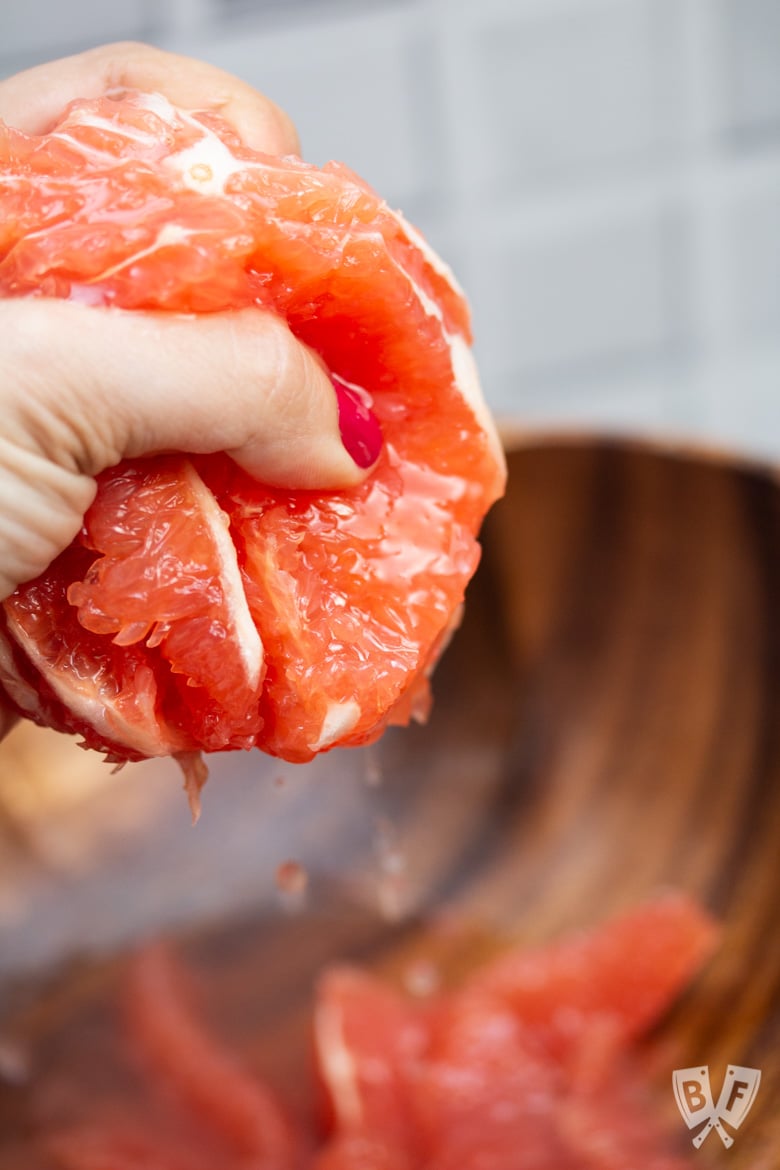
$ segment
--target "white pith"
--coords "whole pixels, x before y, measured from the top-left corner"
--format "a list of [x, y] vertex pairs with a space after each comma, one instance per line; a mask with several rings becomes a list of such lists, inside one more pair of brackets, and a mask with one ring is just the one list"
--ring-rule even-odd
[[234, 174], [251, 169], [251, 164], [237, 161], [230, 150], [217, 135], [198, 124], [203, 135], [201, 139], [186, 149], [168, 157], [164, 163], [166, 169], [177, 173], [186, 188], [207, 195], [224, 195], [227, 182]]
[[11, 699], [23, 710], [31, 715], [40, 711], [40, 703], [37, 693], [18, 673], [13, 657], [12, 649], [5, 635], [0, 632], [0, 682]]
[[141, 249], [101, 272], [88, 283], [96, 284], [114, 276], [118, 273], [129, 268], [145, 257], [153, 254], [163, 247], [186, 242], [193, 235], [192, 231], [179, 225], [171, 224], [166, 224], [159, 231], [154, 241], [145, 248]]
[[318, 751], [330, 746], [351, 732], [359, 721], [361, 710], [356, 700], [347, 700], [342, 702], [330, 702], [323, 721], [318, 738], [315, 742], [308, 745], [311, 751]]
[[357, 1083], [357, 1069], [355, 1060], [344, 1039], [342, 1011], [335, 1005], [328, 1002], [319, 1002], [315, 1010], [314, 1021], [315, 1042], [321, 1068], [329, 1089], [332, 1102], [340, 1124], [346, 1126], [357, 1126], [361, 1122], [363, 1111]]
[[405, 218], [401, 211], [391, 211], [399, 223], [408, 239], [423, 255], [427, 263], [437, 274], [443, 278], [458, 295], [465, 298], [465, 294], [452, 269], [433, 249], [415, 227]]
[[505, 469], [505, 457], [495, 424], [485, 401], [476, 365], [470, 347], [460, 334], [452, 334], [445, 327], [442, 309], [417, 283], [407, 271], [403, 270], [426, 314], [435, 318], [440, 324], [442, 334], [449, 351], [454, 384], [471, 410], [477, 423], [486, 435], [489, 449], [502, 473]]
[[264, 657], [263, 645], [251, 615], [242, 580], [235, 546], [230, 536], [228, 516], [219, 506], [214, 496], [190, 462], [185, 462], [185, 472], [189, 485], [196, 499], [215, 546], [220, 568], [220, 576], [230, 629], [241, 661], [249, 688], [255, 690], [259, 687]]
[[144, 723], [129, 723], [116, 706], [115, 697], [100, 692], [91, 678], [80, 679], [75, 671], [57, 670], [44, 656], [13, 615], [6, 614], [10, 634], [59, 699], [77, 718], [91, 727], [103, 738], [122, 745], [145, 756], [166, 756], [181, 750], [186, 745], [171, 734], [166, 738], [162, 728], [154, 716], [153, 705], [148, 703]]

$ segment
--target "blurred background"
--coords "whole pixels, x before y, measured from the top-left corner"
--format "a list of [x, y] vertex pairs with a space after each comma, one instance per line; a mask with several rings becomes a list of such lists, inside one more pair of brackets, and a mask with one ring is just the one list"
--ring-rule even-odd
[[358, 171], [421, 227], [457, 271], [473, 302], [478, 350], [487, 396], [497, 414], [534, 430], [583, 428], [700, 440], [761, 455], [780, 457], [780, 0], [268, 0], [25, 0], [0, 0], [0, 75], [108, 40], [134, 37], [212, 61], [267, 92], [294, 116], [308, 160], [342, 159]]

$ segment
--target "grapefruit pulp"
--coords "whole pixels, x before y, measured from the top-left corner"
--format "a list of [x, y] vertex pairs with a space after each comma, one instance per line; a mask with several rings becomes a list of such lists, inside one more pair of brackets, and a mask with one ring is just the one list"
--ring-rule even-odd
[[462, 987], [422, 1001], [398, 997], [388, 1010], [389, 989], [377, 979], [345, 966], [332, 968], [320, 979], [315, 1014], [315, 1050], [318, 1072], [331, 1105], [332, 1130], [323, 1164], [331, 1170], [350, 1170], [360, 1164], [349, 1151], [358, 1138], [371, 1138], [399, 1163], [426, 1170], [589, 1170], [641, 1166], [643, 1170], [684, 1170], [685, 1165], [648, 1108], [647, 1088], [632, 1047], [663, 1015], [712, 954], [719, 934], [711, 918], [685, 894], [669, 893], [591, 929], [536, 949], [518, 947], [476, 971]]
[[[327, 968], [319, 979], [314, 1004], [314, 1048], [319, 1086], [326, 1102], [322, 1124], [296, 1119], [254, 1069], [211, 1032], [192, 1005], [187, 976], [168, 947], [155, 943], [132, 958], [124, 977], [125, 1043], [133, 1059], [134, 1080], [123, 1079], [124, 1095], [118, 1117], [114, 1098], [84, 1097], [84, 1115], [76, 1130], [48, 1134], [46, 1144], [64, 1170], [133, 1170], [157, 1166], [180, 1170], [261, 1167], [276, 1170], [666, 1170], [688, 1170], [694, 1163], [678, 1153], [690, 1138], [681, 1122], [668, 1130], [647, 1080], [648, 1051], [636, 1049], [637, 1039], [656, 1023], [711, 956], [719, 932], [707, 914], [686, 895], [671, 893], [598, 927], [540, 949], [516, 948], [456, 988], [415, 1000], [366, 971], [342, 965]], [[544, 998], [527, 998], [534, 973], [545, 972]], [[643, 1007], [629, 1022], [624, 1004], [628, 986]]]
[[257, 746], [291, 761], [303, 761], [335, 745], [357, 745], [376, 737], [387, 724], [426, 712], [428, 674], [454, 622], [478, 557], [476, 533], [487, 509], [503, 489], [504, 463], [471, 360], [468, 309], [453, 276], [406, 221], [345, 167], [332, 163], [319, 170], [293, 157], [276, 158], [252, 152], [213, 114], [179, 111], [158, 95], [133, 94], [72, 103], [49, 134], [34, 138], [0, 125], [0, 296], [63, 297], [95, 308], [201, 313], [253, 306], [277, 313], [374, 412], [383, 432], [383, 452], [365, 484], [343, 492], [283, 491], [258, 484], [224, 456], [159, 456], [106, 470], [79, 537], [41, 578], [20, 587], [4, 604], [0, 677], [11, 704], [38, 722], [80, 735], [114, 760]]

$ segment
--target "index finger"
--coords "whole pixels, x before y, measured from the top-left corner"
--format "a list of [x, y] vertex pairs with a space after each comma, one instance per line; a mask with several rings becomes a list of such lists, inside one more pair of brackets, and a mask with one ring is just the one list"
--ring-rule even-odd
[[9, 125], [30, 134], [42, 134], [51, 128], [66, 105], [75, 98], [95, 98], [115, 89], [125, 88], [161, 93], [174, 104], [189, 110], [212, 110], [220, 113], [238, 133], [246, 145], [265, 153], [281, 155], [300, 152], [298, 137], [290, 118], [269, 99], [241, 80], [209, 64], [134, 42], [123, 42], [108, 45], [32, 68], [0, 82], [0, 117]]

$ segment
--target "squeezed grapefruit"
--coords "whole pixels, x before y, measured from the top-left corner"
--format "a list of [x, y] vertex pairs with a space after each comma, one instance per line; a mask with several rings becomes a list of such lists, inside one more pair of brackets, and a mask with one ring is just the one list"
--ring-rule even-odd
[[160, 457], [123, 464], [103, 473], [79, 538], [40, 578], [19, 588], [4, 605], [0, 677], [12, 706], [40, 723], [73, 732], [114, 761], [254, 746], [296, 762], [337, 745], [357, 745], [375, 738], [388, 723], [425, 715], [429, 672], [452, 627], [479, 556], [476, 535], [481, 519], [503, 489], [504, 463], [471, 360], [468, 307], [451, 273], [406, 221], [351, 172], [337, 163], [320, 168], [253, 152], [216, 115], [181, 111], [156, 94], [73, 102], [50, 133], [37, 138], [0, 126], [0, 296], [54, 296], [106, 308], [204, 313], [254, 306], [277, 313], [377, 417], [385, 439], [378, 463], [362, 486], [341, 492], [285, 491], [258, 484], [226, 457]]

